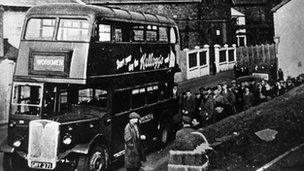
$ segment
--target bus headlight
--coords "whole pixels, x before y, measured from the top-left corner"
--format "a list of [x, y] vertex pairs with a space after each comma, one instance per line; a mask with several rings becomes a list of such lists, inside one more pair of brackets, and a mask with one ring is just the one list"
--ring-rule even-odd
[[72, 136], [70, 134], [66, 134], [63, 138], [63, 143], [66, 145], [70, 145], [72, 141]]
[[16, 138], [13, 143], [13, 146], [17, 148], [21, 146], [22, 143], [22, 139], [18, 138]]

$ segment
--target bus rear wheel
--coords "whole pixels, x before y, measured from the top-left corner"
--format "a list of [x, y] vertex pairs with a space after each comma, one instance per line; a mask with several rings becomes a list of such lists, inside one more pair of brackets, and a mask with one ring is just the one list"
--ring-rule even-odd
[[109, 154], [107, 148], [106, 148], [103, 146], [96, 145], [88, 155], [85, 155], [79, 156], [78, 161], [77, 167], [77, 171], [105, 171], [109, 169]]
[[21, 158], [21, 157], [14, 153], [4, 153], [3, 158], [3, 170], [6, 171], [19, 171], [26, 170], [27, 166], [25, 160]]

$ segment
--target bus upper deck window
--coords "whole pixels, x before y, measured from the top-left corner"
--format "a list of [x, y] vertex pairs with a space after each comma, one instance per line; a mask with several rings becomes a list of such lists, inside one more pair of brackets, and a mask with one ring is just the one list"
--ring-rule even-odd
[[137, 41], [141, 42], [139, 41], [144, 41], [144, 26], [134, 26], [132, 32], [132, 39], [135, 41]]
[[118, 42], [122, 42], [123, 41], [122, 36], [122, 29], [120, 28], [116, 28], [115, 31], [115, 41]]
[[159, 27], [159, 41], [164, 42], [168, 42], [168, 35], [167, 28], [165, 27]]
[[103, 24], [99, 24], [99, 41], [103, 42], [107, 41], [111, 41], [111, 26], [109, 25]]
[[173, 27], [172, 29], [171, 27], [170, 32], [170, 43], [176, 43], [177, 39], [176, 37], [176, 33]]
[[32, 18], [28, 20], [25, 37], [25, 39], [30, 40], [52, 40], [53, 38], [55, 23], [55, 19], [51, 19], [49, 18], [45, 19], [41, 18]]
[[89, 24], [87, 20], [81, 19], [60, 19], [58, 34], [57, 36], [57, 40], [74, 41], [86, 41], [89, 39], [88, 34], [89, 32], [88, 27], [89, 29]]
[[153, 42], [157, 41], [157, 26], [148, 25], [147, 28], [146, 35], [146, 39], [147, 41], [151, 41]]

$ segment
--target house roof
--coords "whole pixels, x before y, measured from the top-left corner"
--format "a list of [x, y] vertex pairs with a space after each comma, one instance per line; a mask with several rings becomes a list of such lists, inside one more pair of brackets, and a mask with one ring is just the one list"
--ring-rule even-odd
[[4, 57], [9, 59], [12, 60], [16, 61], [18, 54], [18, 49], [11, 45], [7, 40], [7, 38], [4, 42]]
[[283, 1], [273, 8], [272, 9], [272, 10], [270, 11], [275, 12], [279, 9], [286, 4], [292, 0], [283, 0]]
[[121, 3], [128, 4], [132, 4], [137, 3], [135, 4], [142, 3], [186, 3], [197, 2], [201, 2], [201, 0], [84, 0], [84, 2], [91, 4], [117, 4]]
[[77, 0], [0, 0], [0, 5], [4, 6], [17, 7], [30, 7], [32, 6], [45, 4], [52, 3], [77, 3]]
[[231, 15], [234, 16], [244, 16], [246, 15], [233, 8], [231, 8]]

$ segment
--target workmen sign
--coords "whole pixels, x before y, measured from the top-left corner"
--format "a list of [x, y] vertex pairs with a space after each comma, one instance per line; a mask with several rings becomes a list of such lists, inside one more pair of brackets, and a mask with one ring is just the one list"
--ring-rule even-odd
[[49, 56], [35, 55], [34, 58], [33, 65], [33, 69], [36, 71], [59, 71], [64, 72], [64, 70], [65, 56]]

